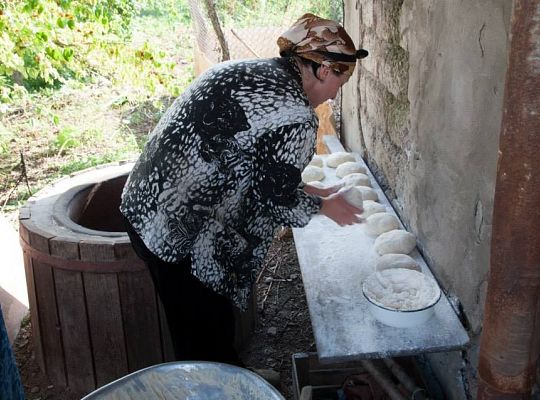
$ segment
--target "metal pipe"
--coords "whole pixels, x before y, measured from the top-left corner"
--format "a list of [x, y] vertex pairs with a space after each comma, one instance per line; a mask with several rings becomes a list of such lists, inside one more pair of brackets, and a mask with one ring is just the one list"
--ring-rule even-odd
[[478, 399], [525, 399], [530, 397], [535, 375], [540, 346], [540, 258], [540, 156], [540, 0], [514, 0], [508, 70], [506, 74], [505, 92], [493, 218], [491, 249], [491, 261], [480, 348], [479, 365]]
[[382, 371], [378, 368], [369, 360], [361, 360], [361, 364], [366, 370], [377, 382], [381, 387], [389, 396], [393, 400], [406, 400], [406, 397], [399, 392], [395, 385], [389, 377]]
[[383, 359], [385, 364], [392, 373], [399, 381], [404, 387], [408, 391], [412, 393], [411, 398], [413, 400], [422, 400], [426, 399], [426, 394], [425, 389], [418, 387], [414, 381], [399, 364], [390, 358]]

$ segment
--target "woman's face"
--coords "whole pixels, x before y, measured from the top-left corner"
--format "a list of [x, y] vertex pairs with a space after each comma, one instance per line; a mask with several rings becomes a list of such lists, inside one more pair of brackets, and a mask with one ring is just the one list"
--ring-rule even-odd
[[334, 99], [335, 98], [340, 87], [348, 81], [350, 77], [350, 75], [346, 73], [339, 74], [328, 67], [322, 64], [318, 71], [318, 79], [313, 88], [312, 104], [314, 107], [330, 99]]
[[324, 100], [334, 99], [337, 95], [337, 93], [341, 86], [346, 83], [350, 79], [350, 75], [343, 73], [340, 74], [330, 69], [330, 70], [324, 82], [326, 86], [325, 91], [327, 98]]

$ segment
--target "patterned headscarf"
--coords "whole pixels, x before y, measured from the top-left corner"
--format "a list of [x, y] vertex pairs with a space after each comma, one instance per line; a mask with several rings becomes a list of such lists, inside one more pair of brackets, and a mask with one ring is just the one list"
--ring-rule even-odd
[[280, 51], [280, 55], [285, 56], [295, 55], [327, 66], [337, 71], [352, 74], [356, 65], [356, 59], [367, 57], [368, 53], [365, 49], [356, 50], [352, 40], [343, 27], [334, 21], [321, 18], [312, 14], [307, 13], [294, 23], [291, 28], [282, 34], [277, 41]]

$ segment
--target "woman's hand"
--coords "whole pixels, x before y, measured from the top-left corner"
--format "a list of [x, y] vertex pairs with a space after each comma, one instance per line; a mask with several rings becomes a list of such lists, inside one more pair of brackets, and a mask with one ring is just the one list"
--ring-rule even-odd
[[355, 223], [359, 223], [363, 221], [357, 214], [361, 214], [364, 210], [362, 208], [356, 207], [347, 202], [339, 193], [322, 199], [322, 205], [320, 212], [341, 226], [354, 224]]
[[332, 195], [333, 194], [338, 192], [344, 185], [343, 183], [340, 183], [329, 187], [325, 187], [323, 188], [308, 184], [305, 184], [303, 188], [305, 192], [309, 194], [313, 194], [322, 197], [327, 197]]

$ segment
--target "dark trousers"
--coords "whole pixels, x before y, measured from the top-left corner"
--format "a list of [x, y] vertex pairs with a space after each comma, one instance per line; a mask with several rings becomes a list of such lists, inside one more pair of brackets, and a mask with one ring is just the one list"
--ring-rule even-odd
[[243, 366], [234, 347], [235, 325], [233, 306], [229, 299], [214, 292], [202, 284], [196, 277], [191, 274], [191, 260], [189, 256], [177, 263], [164, 262], [150, 251], [128, 222], [126, 220], [126, 230], [136, 253], [145, 263], [149, 269], [155, 286], [165, 311], [172, 339], [176, 361], [191, 360], [214, 361]]

